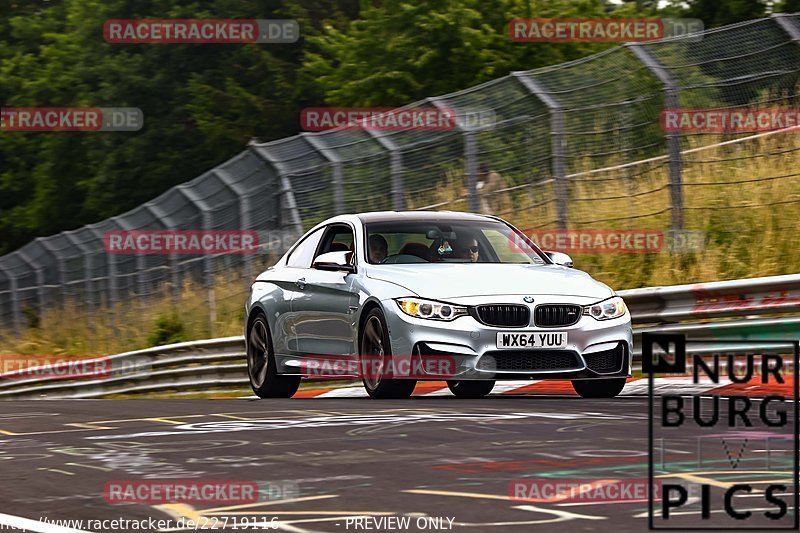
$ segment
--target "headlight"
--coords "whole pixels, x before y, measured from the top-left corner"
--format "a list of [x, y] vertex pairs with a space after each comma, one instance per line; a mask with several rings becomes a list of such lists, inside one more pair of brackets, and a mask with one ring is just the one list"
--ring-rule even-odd
[[592, 317], [598, 320], [606, 320], [620, 317], [625, 314], [626, 310], [625, 304], [621, 297], [616, 296], [606, 300], [584, 307], [584, 314]]
[[440, 302], [416, 298], [399, 298], [395, 300], [401, 310], [406, 314], [412, 317], [437, 320], [450, 321], [458, 317], [468, 315], [467, 308], [462, 306], [458, 306]]

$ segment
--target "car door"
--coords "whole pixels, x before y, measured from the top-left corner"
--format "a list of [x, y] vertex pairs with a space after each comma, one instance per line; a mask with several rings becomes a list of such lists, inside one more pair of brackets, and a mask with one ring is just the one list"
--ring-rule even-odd
[[283, 310], [276, 317], [276, 322], [280, 322], [279, 333], [282, 337], [281, 341], [275, 340], [275, 353], [293, 356], [297, 356], [303, 354], [298, 346], [296, 331], [297, 324], [296, 315], [293, 308], [295, 293], [306, 285], [306, 279], [312, 262], [326, 229], [322, 227], [308, 234], [291, 252], [287, 258], [286, 265], [272, 276], [282, 290], [283, 300], [280, 305]]
[[[303, 355], [332, 355], [341, 356], [356, 354], [353, 331], [354, 327], [353, 322], [358, 305], [358, 296], [353, 293], [355, 274], [343, 271], [332, 271], [307, 268], [304, 277], [304, 283], [295, 290], [292, 302], [292, 312], [298, 352]], [[348, 224], [338, 223], [328, 226], [314, 257], [332, 251], [349, 251], [354, 245], [354, 229]]]

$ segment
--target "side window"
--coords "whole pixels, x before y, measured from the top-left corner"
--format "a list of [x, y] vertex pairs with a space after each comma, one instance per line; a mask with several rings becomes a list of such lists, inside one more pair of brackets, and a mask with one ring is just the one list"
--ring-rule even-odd
[[337, 224], [329, 227], [322, 240], [322, 244], [317, 255], [329, 252], [338, 251], [353, 251], [354, 241], [353, 231], [350, 226]]
[[292, 252], [287, 261], [287, 266], [295, 268], [310, 268], [315, 252], [325, 230], [324, 226], [312, 233], [301, 242]]

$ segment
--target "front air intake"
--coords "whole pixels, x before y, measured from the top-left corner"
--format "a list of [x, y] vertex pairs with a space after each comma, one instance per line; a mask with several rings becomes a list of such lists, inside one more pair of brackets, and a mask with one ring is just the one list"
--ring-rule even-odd
[[562, 327], [574, 325], [580, 320], [582, 313], [582, 307], [577, 305], [563, 304], [543, 304], [536, 307], [534, 315], [535, 325], [539, 327]]
[[527, 306], [521, 305], [508, 304], [506, 305], [481, 305], [476, 307], [476, 318], [482, 323], [489, 326], [498, 327], [521, 327], [528, 326], [530, 321], [530, 311]]

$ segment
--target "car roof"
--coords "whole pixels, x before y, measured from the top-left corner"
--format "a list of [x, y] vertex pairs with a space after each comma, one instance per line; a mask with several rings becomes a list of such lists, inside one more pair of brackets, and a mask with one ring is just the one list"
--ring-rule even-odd
[[384, 222], [409, 221], [482, 221], [493, 220], [490, 216], [473, 213], [446, 211], [382, 211], [378, 212], [371, 212], [355, 214], [363, 223]]

